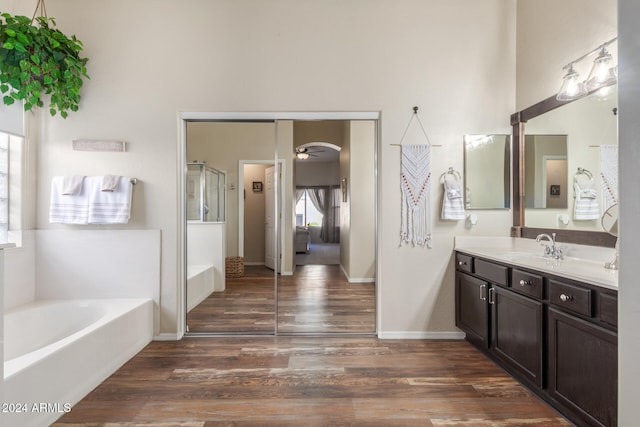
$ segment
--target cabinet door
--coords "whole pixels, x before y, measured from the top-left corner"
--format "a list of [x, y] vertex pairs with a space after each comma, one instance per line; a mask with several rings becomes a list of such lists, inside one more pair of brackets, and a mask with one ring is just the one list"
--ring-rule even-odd
[[543, 384], [543, 344], [542, 339], [543, 323], [543, 307], [542, 303], [517, 294], [515, 292], [494, 286], [490, 300], [492, 316], [492, 352], [507, 364], [516, 373], [523, 377], [534, 385], [541, 388]]
[[488, 330], [489, 326], [488, 319], [487, 294], [488, 283], [481, 280], [467, 275], [463, 273], [456, 273], [456, 325], [465, 332], [467, 340], [479, 346], [488, 348]]
[[554, 309], [549, 308], [549, 392], [554, 398], [574, 412], [588, 425], [607, 426], [617, 426], [617, 334]]

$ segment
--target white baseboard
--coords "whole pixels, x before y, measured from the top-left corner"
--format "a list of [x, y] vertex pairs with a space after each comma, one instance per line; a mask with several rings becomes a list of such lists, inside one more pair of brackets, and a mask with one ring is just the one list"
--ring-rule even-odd
[[343, 265], [339, 264], [340, 268], [349, 283], [375, 283], [375, 278], [360, 278], [356, 277], [354, 278], [349, 276], [346, 271]]
[[351, 283], [375, 283], [375, 278], [348, 278], [348, 282]]
[[159, 334], [154, 336], [153, 339], [155, 341], [178, 341], [183, 338], [183, 334], [181, 333], [161, 333]]
[[445, 331], [432, 331], [434, 332], [424, 331], [417, 332], [409, 331], [392, 331], [384, 332], [380, 331], [377, 336], [381, 339], [418, 339], [425, 340], [423, 339], [438, 340], [460, 340], [465, 338], [465, 334], [463, 332]]

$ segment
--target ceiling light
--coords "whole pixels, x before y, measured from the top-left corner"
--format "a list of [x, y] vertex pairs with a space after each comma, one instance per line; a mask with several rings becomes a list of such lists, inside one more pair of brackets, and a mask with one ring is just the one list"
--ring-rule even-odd
[[309, 158], [309, 154], [305, 152], [298, 152], [296, 155], [297, 158], [303, 160], [305, 160]]

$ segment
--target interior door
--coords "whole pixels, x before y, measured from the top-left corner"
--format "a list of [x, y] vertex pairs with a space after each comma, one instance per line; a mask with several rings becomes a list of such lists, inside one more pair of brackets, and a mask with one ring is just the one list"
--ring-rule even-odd
[[277, 256], [274, 243], [276, 230], [275, 223], [275, 198], [274, 183], [275, 167], [271, 166], [265, 170], [265, 254], [265, 267], [275, 271]]

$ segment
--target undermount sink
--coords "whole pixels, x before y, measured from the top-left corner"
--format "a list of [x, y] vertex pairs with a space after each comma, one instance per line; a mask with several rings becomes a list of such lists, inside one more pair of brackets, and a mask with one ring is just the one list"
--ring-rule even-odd
[[[557, 259], [541, 253], [535, 253], [531, 251], [505, 251], [503, 252], [496, 252], [492, 254], [495, 257], [514, 262], [544, 262], [548, 264], [555, 264], [557, 267], [561, 262], [575, 263], [573, 262], [585, 263], [594, 262], [577, 257], [573, 257], [565, 255], [560, 259]], [[542, 252], [542, 248], [540, 252]]]
[[536, 260], [551, 259], [553, 258], [543, 256], [542, 254], [537, 254], [532, 252], [518, 251], [507, 251], [505, 252], [497, 252], [493, 254], [494, 256], [511, 260], [522, 260], [527, 259]]

